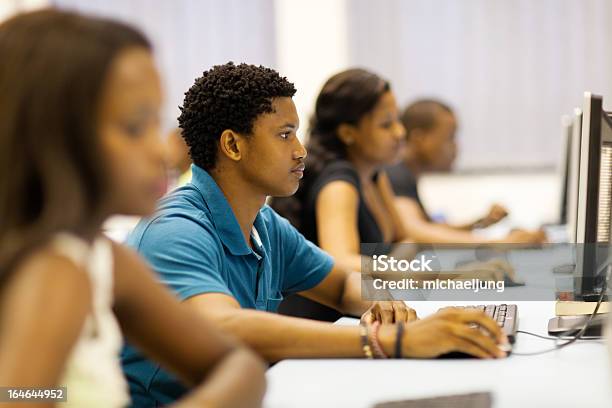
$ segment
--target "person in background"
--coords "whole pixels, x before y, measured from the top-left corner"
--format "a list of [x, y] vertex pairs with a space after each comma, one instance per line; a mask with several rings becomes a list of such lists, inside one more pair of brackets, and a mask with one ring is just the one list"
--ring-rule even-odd
[[[401, 120], [406, 130], [406, 144], [402, 151], [401, 161], [386, 168], [389, 181], [396, 196], [395, 201], [405, 229], [410, 237], [416, 242], [429, 244], [444, 243], [481, 243], [485, 241], [471, 232], [476, 228], [485, 228], [498, 222], [508, 215], [506, 209], [497, 204], [492, 205], [488, 213], [477, 221], [463, 226], [454, 226], [440, 222], [435, 222], [427, 212], [420, 198], [418, 188], [418, 180], [424, 172], [449, 172], [457, 155], [455, 135], [457, 128], [457, 120], [451, 108], [440, 101], [424, 99], [417, 101], [406, 107], [401, 116]], [[546, 239], [542, 231], [534, 231], [514, 230], [504, 239], [488, 242], [495, 243], [541, 243]]]
[[[271, 205], [278, 213], [286, 218], [307, 238], [332, 255], [339, 263], [355, 271], [362, 271], [362, 256], [369, 256], [374, 254], [364, 252], [360, 243], [389, 244], [411, 242], [411, 238], [403, 224], [395, 205], [395, 196], [383, 167], [398, 160], [398, 154], [405, 142], [405, 130], [401, 122], [394, 94], [388, 82], [372, 72], [361, 69], [349, 69], [333, 76], [326, 82], [317, 98], [307, 145], [306, 170], [297, 193], [292, 196], [273, 199]], [[300, 296], [293, 296], [284, 302], [280, 310], [284, 314], [332, 321], [341, 316], [337, 313]], [[483, 265], [482, 278], [489, 278], [484, 273], [503, 274], [497, 264]]]
[[[153, 276], [146, 264], [134, 252], [101, 236], [101, 223], [112, 214], [145, 215], [152, 212], [163, 180], [163, 146], [159, 137], [160, 81], [147, 38], [131, 27], [111, 20], [86, 17], [68, 12], [45, 10], [14, 17], [0, 25], [0, 209], [0, 387], [51, 388], [66, 386], [67, 402], [59, 403], [63, 407], [112, 408], [129, 405], [127, 385], [118, 360], [123, 335], [193, 388], [175, 407], [221, 406], [226, 407], [260, 407], [265, 389], [264, 366], [259, 358], [229, 337], [222, 334], [200, 315], [181, 305]], [[3, 406], [52, 407], [53, 401], [20, 402]]]
[[[432, 357], [458, 348], [480, 357], [502, 357], [506, 354], [497, 347], [506, 340], [496, 323], [483, 314], [456, 309], [416, 321], [416, 313], [402, 302], [371, 302], [362, 300], [360, 275], [338, 265], [333, 258], [308, 241], [284, 219], [265, 204], [267, 196], [289, 196], [297, 190], [307, 153], [297, 136], [299, 118], [292, 98], [296, 91], [294, 85], [275, 71], [261, 66], [227, 63], [205, 71], [186, 92], [179, 123], [194, 162], [192, 181], [161, 199], [155, 215], [141, 222], [129, 236], [128, 243], [151, 263], [163, 282], [171, 287], [187, 307], [214, 321], [246, 343], [271, 362], [287, 358], [318, 358], [367, 357], [370, 345], [379, 344], [377, 356], [392, 355], [399, 357]], [[146, 358], [135, 347], [127, 346], [122, 352], [122, 361], [137, 407], [150, 407], [152, 401], [171, 401], [188, 391], [174, 377]], [[350, 315], [363, 316], [364, 326], [342, 326], [276, 314], [278, 305], [286, 295], [298, 293]], [[186, 337], [193, 336], [197, 329], [191, 328], [176, 333]], [[486, 329], [485, 333], [470, 329], [471, 321]]]
[[180, 128], [176, 128], [168, 133], [167, 140], [167, 157], [169, 176], [171, 188], [179, 187], [191, 181], [192, 175], [191, 166], [192, 162], [189, 153], [189, 148], [181, 134]]
[[333, 76], [326, 82], [317, 98], [307, 145], [306, 171], [296, 194], [290, 197], [273, 199], [272, 206], [277, 212], [285, 217], [310, 240], [332, 255], [335, 259], [354, 270], [360, 270], [362, 261], [359, 244], [363, 242], [384, 243], [411, 241], [402, 224], [394, 203], [394, 196], [383, 167], [398, 160], [398, 152], [405, 142], [405, 130], [399, 118], [395, 97], [388, 82], [371, 72], [361, 69], [349, 69]]

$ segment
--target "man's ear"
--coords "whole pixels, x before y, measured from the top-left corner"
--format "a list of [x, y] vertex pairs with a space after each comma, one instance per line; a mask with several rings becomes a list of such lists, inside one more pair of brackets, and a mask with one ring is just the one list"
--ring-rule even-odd
[[357, 130], [355, 126], [348, 124], [344, 123], [339, 125], [337, 129], [337, 135], [344, 145], [348, 146], [352, 145], [355, 141], [357, 137]]
[[241, 135], [230, 129], [225, 129], [222, 133], [220, 137], [219, 144], [221, 154], [233, 161], [239, 161], [242, 159], [244, 152], [244, 136]]

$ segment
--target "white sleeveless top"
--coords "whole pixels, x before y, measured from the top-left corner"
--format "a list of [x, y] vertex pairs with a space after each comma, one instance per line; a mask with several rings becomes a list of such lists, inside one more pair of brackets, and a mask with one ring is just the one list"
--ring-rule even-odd
[[120, 365], [119, 356], [122, 345], [122, 338], [120, 329], [112, 310], [113, 300], [113, 260], [111, 242], [107, 239], [99, 237], [91, 245], [74, 235], [62, 233], [57, 235], [53, 242], [55, 250], [67, 257], [87, 272], [91, 281], [92, 303], [92, 311], [87, 317], [80, 335], [71, 352], [60, 384], [67, 387], [67, 402], [57, 403], [58, 407], [67, 408], [77, 407], [82, 408], [115, 408], [127, 406], [130, 402], [127, 384]]

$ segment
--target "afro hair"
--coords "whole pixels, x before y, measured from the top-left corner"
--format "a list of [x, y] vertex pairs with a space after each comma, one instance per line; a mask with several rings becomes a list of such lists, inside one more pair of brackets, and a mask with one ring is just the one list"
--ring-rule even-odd
[[189, 154], [196, 165], [206, 170], [214, 169], [216, 163], [219, 138], [224, 130], [230, 129], [238, 133], [248, 135], [252, 133], [254, 123], [261, 114], [273, 112], [272, 99], [279, 97], [291, 97], [296, 93], [295, 85], [270, 68], [242, 63], [238, 65], [230, 62], [223, 65], [218, 65], [203, 73], [185, 94], [185, 98], [178, 121], [184, 138], [189, 148]]

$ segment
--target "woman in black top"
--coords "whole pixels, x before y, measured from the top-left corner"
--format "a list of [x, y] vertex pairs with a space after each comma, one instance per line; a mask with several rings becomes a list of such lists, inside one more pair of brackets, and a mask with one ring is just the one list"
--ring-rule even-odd
[[292, 197], [275, 199], [272, 204], [276, 211], [287, 218], [309, 239], [331, 254], [340, 263], [355, 270], [361, 270], [361, 256], [360, 243], [391, 243], [406, 240], [407, 236], [394, 206], [394, 195], [382, 167], [397, 161], [406, 135], [400, 120], [395, 98], [387, 81], [372, 73], [362, 69], [351, 69], [333, 76], [325, 84], [317, 99], [307, 147], [308, 153], [304, 178], [298, 192]]

